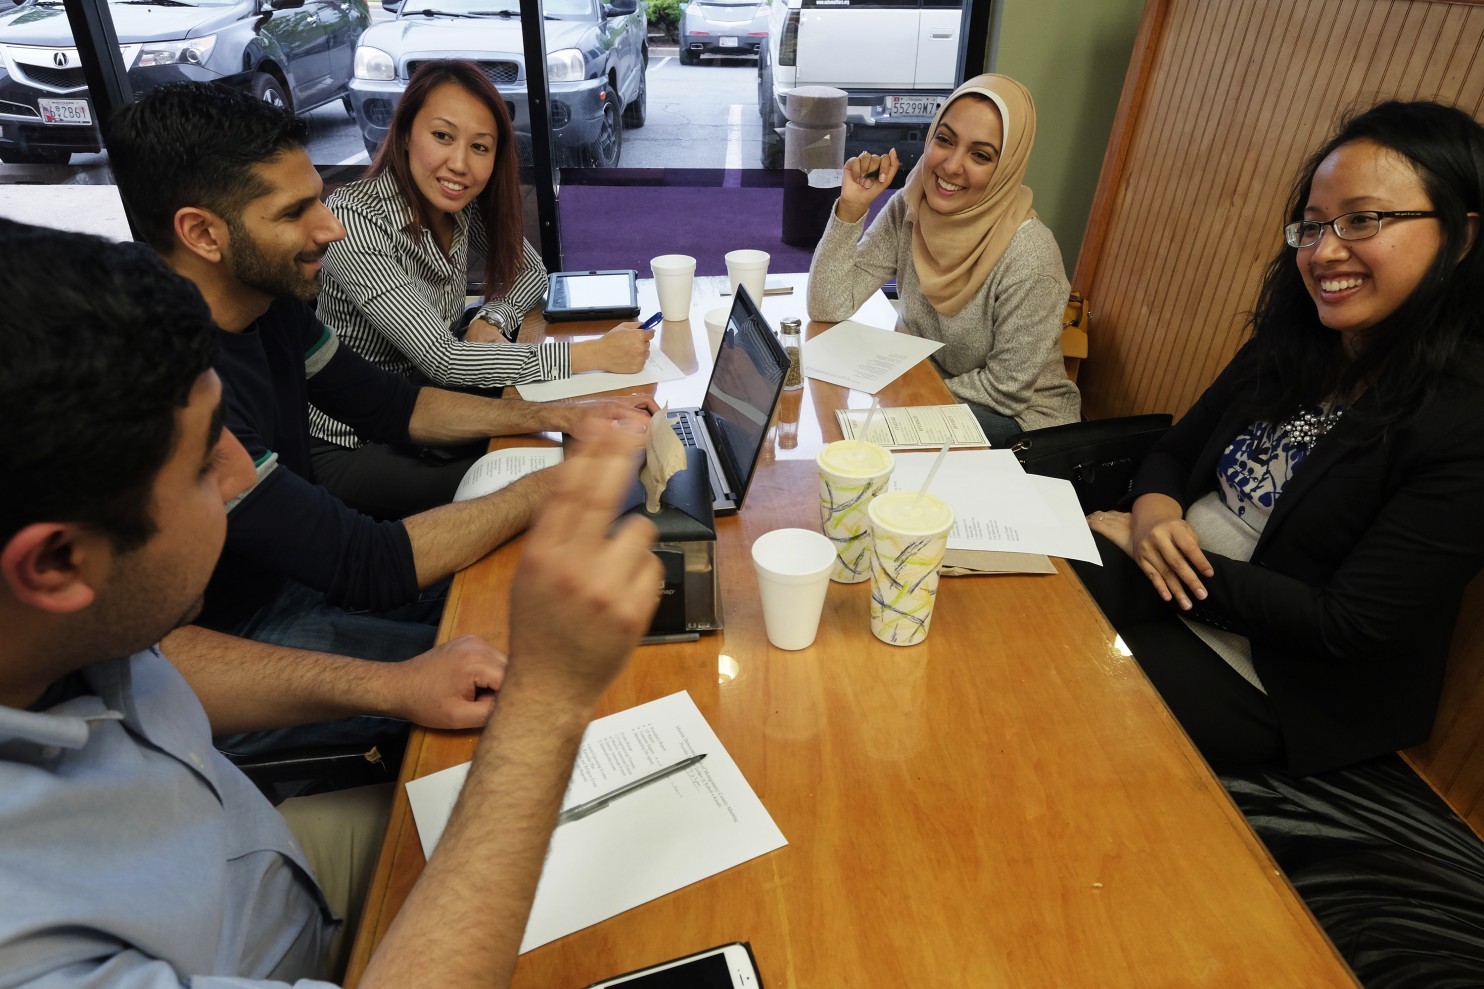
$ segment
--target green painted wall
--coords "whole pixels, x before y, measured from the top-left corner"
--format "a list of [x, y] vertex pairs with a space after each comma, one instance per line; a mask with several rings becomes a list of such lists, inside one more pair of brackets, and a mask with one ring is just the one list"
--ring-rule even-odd
[[1069, 277], [1073, 272], [1144, 4], [1142, 0], [993, 0], [996, 6], [989, 47], [990, 70], [1008, 75], [1028, 86], [1037, 106], [1037, 136], [1027, 175], [1040, 218], [1050, 227], [1060, 245]]

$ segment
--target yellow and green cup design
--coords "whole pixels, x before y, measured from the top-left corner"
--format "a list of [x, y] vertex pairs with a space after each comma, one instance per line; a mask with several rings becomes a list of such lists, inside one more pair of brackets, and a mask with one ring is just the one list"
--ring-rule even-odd
[[892, 645], [915, 645], [927, 637], [933, 614], [941, 564], [954, 518], [952, 508], [939, 497], [914, 491], [892, 491], [873, 499], [868, 509], [873, 541], [872, 566], [871, 631], [877, 638]]
[[836, 547], [836, 562], [831, 574], [831, 580], [844, 583], [860, 583], [871, 577], [871, 547], [867, 509], [873, 499], [886, 489], [894, 464], [891, 452], [874, 443], [845, 440], [829, 444], [818, 453], [821, 529]]

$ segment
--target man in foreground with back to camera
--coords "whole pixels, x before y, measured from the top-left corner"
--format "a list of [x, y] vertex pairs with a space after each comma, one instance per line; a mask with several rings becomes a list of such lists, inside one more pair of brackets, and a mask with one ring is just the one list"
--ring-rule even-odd
[[[442, 581], [524, 529], [534, 509], [552, 492], [549, 472], [531, 474], [492, 494], [385, 523], [357, 513], [316, 483], [310, 456], [309, 403], [379, 442], [452, 446], [495, 435], [557, 430], [568, 433], [594, 415], [643, 430], [653, 401], [543, 404], [493, 399], [413, 385], [340, 345], [307, 304], [319, 294], [319, 260], [327, 244], [344, 237], [343, 227], [321, 201], [322, 182], [305, 149], [307, 124], [287, 111], [223, 87], [182, 84], [155, 89], [119, 112], [109, 133], [110, 161], [131, 219], [171, 268], [197, 285], [220, 329], [218, 370], [224, 386], [226, 423], [255, 461], [259, 482], [230, 506], [226, 550], [212, 579], [199, 624], [217, 632], [371, 659], [400, 660], [429, 648], [442, 606]], [[222, 744], [227, 751], [243, 753], [293, 745], [373, 739], [388, 726], [365, 722]], [[175, 638], [210, 636], [190, 627]]]
[[601, 695], [649, 623], [661, 575], [648, 522], [629, 519], [609, 534], [619, 496], [633, 482], [636, 438], [596, 421], [582, 429], [592, 440], [550, 476], [550, 495], [531, 527], [512, 593], [511, 658], [498, 699], [486, 691], [494, 652], [474, 639], [468, 662], [382, 664], [293, 651], [241, 640], [225, 655], [181, 653], [190, 684], [152, 643], [195, 615], [228, 529], [225, 505], [253, 481], [253, 466], [236, 437], [225, 430], [211, 314], [193, 288], [136, 247], [0, 221], [0, 296], [8, 304], [0, 319], [0, 477], [0, 791], [0, 986], [241, 988], [257, 982], [318, 987], [335, 919], [285, 821], [211, 745], [211, 733], [321, 719], [392, 695], [400, 714], [474, 726], [489, 715], [474, 765], [447, 832], [360, 983], [366, 987], [507, 985], [545, 852], [581, 736]]

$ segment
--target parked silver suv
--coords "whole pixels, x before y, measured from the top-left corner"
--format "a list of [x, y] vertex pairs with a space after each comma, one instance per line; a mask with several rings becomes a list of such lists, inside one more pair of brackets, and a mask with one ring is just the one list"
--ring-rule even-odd
[[[558, 165], [613, 167], [619, 165], [624, 127], [641, 128], [646, 119], [648, 48], [645, 11], [636, 0], [547, 0], [543, 5], [551, 132]], [[354, 107], [368, 154], [373, 156], [387, 132], [394, 108], [419, 64], [428, 59], [462, 58], [477, 62], [507, 101], [524, 160], [529, 160], [530, 123], [526, 84], [526, 68], [518, 0], [406, 0], [395, 19], [374, 25], [361, 36], [350, 86]]]
[[763, 126], [762, 166], [782, 167], [783, 100], [792, 88], [808, 85], [834, 86], [849, 93], [847, 154], [867, 150], [880, 153], [894, 146], [908, 167], [921, 155], [932, 116], [954, 88], [962, 17], [961, 0], [772, 0], [767, 44], [759, 54], [758, 104]]

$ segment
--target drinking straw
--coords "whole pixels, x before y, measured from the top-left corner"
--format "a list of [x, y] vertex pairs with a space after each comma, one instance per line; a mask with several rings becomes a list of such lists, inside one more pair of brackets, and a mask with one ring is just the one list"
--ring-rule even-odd
[[879, 408], [879, 396], [874, 396], [873, 401], [861, 430], [856, 436], [856, 443], [864, 443], [870, 427]]
[[909, 508], [910, 512], [915, 513], [919, 511], [922, 499], [930, 487], [952, 444], [951, 439], [943, 445], [933, 463], [921, 489]]

